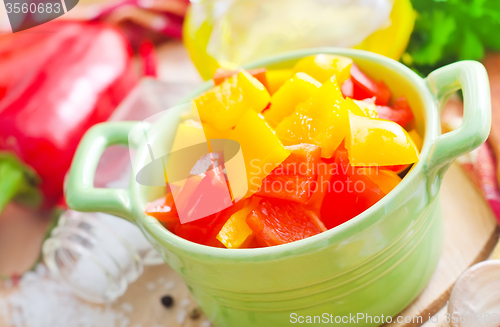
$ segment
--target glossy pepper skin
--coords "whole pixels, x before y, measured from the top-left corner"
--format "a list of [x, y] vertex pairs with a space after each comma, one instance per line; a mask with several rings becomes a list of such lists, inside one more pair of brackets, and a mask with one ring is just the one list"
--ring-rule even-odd
[[[29, 31], [2, 36], [0, 40], [0, 119], [0, 153], [14, 155], [21, 163], [17, 165], [9, 164], [7, 176], [12, 176], [14, 171], [23, 171], [30, 167], [37, 173], [40, 181], [39, 188], [43, 196], [44, 207], [49, 208], [59, 200], [63, 193], [63, 181], [81, 137], [92, 125], [107, 120], [120, 102], [137, 82], [137, 77], [132, 66], [132, 51], [125, 38], [115, 28], [99, 23], [55, 21], [34, 28]], [[15, 184], [9, 186], [10, 191], [25, 182], [19, 179]], [[8, 180], [0, 178], [0, 191]], [[5, 165], [0, 156], [0, 166]], [[50, 31], [43, 33], [33, 33], [36, 31]], [[10, 199], [3, 199], [5, 203]]]
[[330, 178], [330, 182], [326, 190], [320, 212], [321, 218], [327, 229], [333, 228], [346, 222], [366, 210], [380, 200], [385, 194], [381, 189], [381, 187], [364, 174], [364, 169], [352, 167], [349, 162], [347, 150], [341, 146], [336, 152], [333, 166], [334, 170]]
[[282, 142], [286, 145], [291, 145], [303, 143], [313, 144], [321, 147], [321, 158], [330, 158], [336, 149], [348, 133], [349, 129], [348, 106], [347, 106], [334, 76], [327, 80], [314, 94], [310, 99], [298, 105], [293, 113], [281, 121], [276, 128], [276, 133]]

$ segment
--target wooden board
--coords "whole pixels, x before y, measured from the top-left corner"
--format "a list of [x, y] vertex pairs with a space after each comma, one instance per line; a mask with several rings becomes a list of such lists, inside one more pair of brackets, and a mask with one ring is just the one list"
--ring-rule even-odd
[[[498, 237], [496, 221], [485, 202], [468, 179], [457, 165], [453, 165], [445, 177], [441, 191], [445, 228], [443, 253], [437, 269], [426, 289], [407, 309], [402, 312], [400, 316], [407, 317], [422, 316], [424, 322], [446, 305], [451, 289], [458, 277], [471, 265], [487, 258], [496, 243]], [[191, 310], [195, 305], [180, 277], [167, 266], [149, 267], [146, 272], [114, 306], [118, 308], [127, 302], [134, 306], [134, 313], [131, 317], [131, 325], [153, 326], [157, 324], [170, 327], [181, 326], [201, 326], [205, 318], [194, 320], [187, 318], [183, 324], [179, 324], [177, 320], [184, 310]], [[163, 308], [160, 304], [160, 297], [168, 293], [173, 294], [177, 305], [170, 309]], [[402, 327], [418, 326], [422, 324], [412, 322], [399, 324], [394, 323], [387, 326]], [[166, 281], [174, 281], [176, 287], [169, 291], [162, 287]], [[446, 325], [429, 323], [424, 327], [449, 327]], [[444, 321], [444, 311], [439, 318]], [[182, 308], [180, 303], [184, 303], [186, 308]]]
[[[487, 258], [498, 240], [498, 235], [496, 219], [485, 202], [472, 183], [465, 175], [459, 166], [454, 163], [445, 176], [441, 191], [445, 231], [443, 252], [436, 271], [424, 292], [399, 316], [408, 317], [421, 316], [424, 322], [439, 311], [446, 304], [453, 286], [458, 277], [470, 266]], [[393, 327], [410, 327], [422, 325], [416, 322], [408, 323], [394, 323], [386, 325]]]

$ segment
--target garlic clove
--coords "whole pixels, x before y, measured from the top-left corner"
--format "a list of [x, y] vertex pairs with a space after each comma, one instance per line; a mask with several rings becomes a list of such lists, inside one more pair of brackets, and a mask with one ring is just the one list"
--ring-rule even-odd
[[477, 264], [465, 271], [456, 283], [451, 294], [448, 306], [450, 325], [454, 327], [496, 327], [500, 326], [500, 260], [489, 260]]

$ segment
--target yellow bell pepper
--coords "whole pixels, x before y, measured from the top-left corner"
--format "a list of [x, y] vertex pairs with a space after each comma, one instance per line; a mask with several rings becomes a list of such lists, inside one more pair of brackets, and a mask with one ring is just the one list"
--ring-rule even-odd
[[391, 121], [358, 116], [353, 114], [349, 114], [350, 133], [347, 135], [345, 145], [349, 155], [349, 161], [352, 166], [390, 166], [395, 165], [410, 164], [418, 161], [419, 153], [413, 141], [404, 128], [398, 124]]
[[345, 105], [349, 113], [353, 113], [352, 114], [364, 117], [368, 117], [368, 116], [361, 108], [357, 103], [350, 98], [347, 97], [345, 100]]
[[319, 54], [312, 56], [306, 57], [297, 62], [293, 69], [296, 72], [303, 72], [309, 75], [321, 83], [325, 82], [335, 75], [338, 84], [341, 85], [350, 77], [350, 70], [353, 60], [349, 58], [341, 56], [329, 54]]
[[262, 83], [246, 72], [242, 71], [236, 75], [229, 78], [194, 100], [201, 121], [209, 124], [221, 131], [229, 129], [235, 126], [241, 117], [247, 110], [251, 109], [258, 113], [262, 112], [268, 104], [270, 100], [270, 96], [267, 90]]
[[379, 167], [374, 167], [370, 168], [359, 168], [358, 171], [368, 176], [374, 183], [378, 185], [383, 193], [387, 194], [393, 189], [401, 182], [401, 178], [395, 172], [377, 168]]
[[294, 111], [297, 105], [309, 99], [318, 89], [322, 85], [320, 83], [305, 73], [300, 72], [295, 74], [292, 78], [285, 82], [281, 88], [271, 97], [271, 107], [262, 114], [272, 127], [276, 127], [285, 117], [291, 115]]
[[226, 165], [226, 171], [230, 183], [231, 189], [241, 189], [241, 184], [247, 182], [248, 188], [246, 198], [258, 191], [262, 183], [262, 181], [272, 170], [278, 166], [290, 155], [290, 151], [286, 149], [275, 134], [274, 130], [268, 125], [261, 115], [252, 110], [248, 110], [243, 115], [241, 119], [231, 134], [230, 138], [240, 143], [246, 170], [247, 181], [241, 179], [242, 172], [240, 166], [230, 166]]
[[412, 139], [416, 146], [419, 151], [422, 149], [423, 141], [421, 137], [415, 129], [410, 130], [408, 133]]
[[320, 87], [316, 93], [307, 101], [298, 105], [293, 114], [285, 118], [276, 128], [276, 132], [281, 141], [286, 145], [291, 145], [303, 143], [307, 143], [317, 145], [321, 147], [321, 156], [324, 158], [330, 158], [335, 150], [339, 145], [347, 134], [349, 130], [348, 110], [341, 92], [335, 79], [332, 77]]
[[243, 248], [247, 247], [249, 243], [253, 240], [254, 236], [252, 229], [247, 225], [246, 220], [248, 215], [258, 204], [260, 198], [252, 198], [252, 201], [244, 207], [238, 211], [231, 215], [231, 216], [226, 222], [221, 229], [216, 238], [227, 248]]
[[410, 0], [395, 0], [393, 8], [390, 17], [390, 25], [375, 32], [368, 37], [360, 44], [355, 47], [355, 48], [369, 51], [384, 55], [393, 59], [398, 60], [404, 52], [410, 39], [413, 30], [416, 17], [416, 12], [414, 11]]
[[291, 69], [275, 69], [266, 71], [267, 87], [270, 94], [272, 95], [288, 80], [293, 77], [293, 70]]
[[178, 125], [174, 140], [170, 152], [178, 151], [191, 146], [202, 143], [205, 143], [207, 140], [201, 123], [191, 119], [188, 119]]
[[365, 101], [359, 100], [353, 100], [354, 103], [364, 112], [365, 116], [372, 118], [378, 118], [378, 114], [376, 109], [376, 105], [374, 103], [370, 103]]

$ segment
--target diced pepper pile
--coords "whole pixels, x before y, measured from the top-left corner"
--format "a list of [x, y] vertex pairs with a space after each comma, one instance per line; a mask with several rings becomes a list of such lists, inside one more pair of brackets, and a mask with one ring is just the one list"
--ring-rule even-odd
[[[206, 171], [196, 171], [197, 175], [184, 184], [175, 203], [171, 193], [147, 205], [146, 214], [157, 218], [170, 231], [187, 240], [209, 246], [232, 248], [252, 248], [279, 245], [307, 238], [347, 222], [376, 203], [398, 185], [402, 177], [418, 159], [422, 141], [416, 130], [412, 129], [413, 113], [405, 96], [393, 99], [392, 92], [382, 80], [377, 81], [364, 74], [350, 58], [327, 54], [320, 54], [300, 59], [292, 69], [236, 71], [218, 70], [214, 77], [214, 87], [194, 100], [201, 121], [197, 123], [189, 120], [182, 122], [177, 130], [176, 139], [192, 139], [195, 133], [202, 133], [208, 141], [215, 139], [230, 139], [238, 142], [241, 147], [248, 185], [241, 196], [236, 196], [239, 188], [232, 184], [220, 155], [212, 155]], [[191, 212], [214, 196], [201, 194], [199, 188], [201, 184], [227, 186], [231, 193], [232, 204], [225, 209], [201, 219], [181, 224], [178, 214], [179, 205]]]

